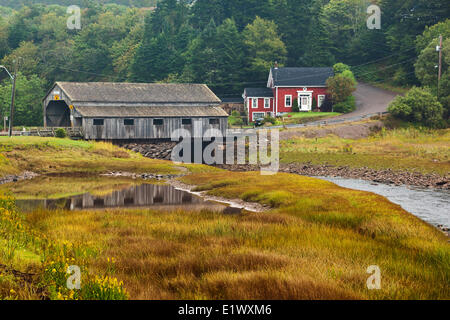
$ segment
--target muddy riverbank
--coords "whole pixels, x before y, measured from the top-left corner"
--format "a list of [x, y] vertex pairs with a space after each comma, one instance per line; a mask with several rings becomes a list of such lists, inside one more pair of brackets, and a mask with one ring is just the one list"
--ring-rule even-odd
[[14, 182], [17, 182], [23, 180], [30, 180], [40, 175], [34, 172], [26, 171], [21, 174], [17, 175], [8, 175], [0, 178], [0, 185], [3, 184]]
[[207, 195], [206, 192], [195, 192], [195, 185], [189, 185], [182, 182], [178, 180], [172, 179], [168, 179], [167, 183], [177, 189], [191, 193], [202, 198], [206, 201], [210, 201], [222, 203], [226, 204], [234, 208], [244, 209], [251, 212], [264, 212], [270, 209], [270, 207], [262, 205], [258, 203], [249, 202], [239, 199], [229, 199], [221, 197]]
[[[422, 174], [417, 172], [395, 171], [389, 169], [385, 170], [378, 170], [367, 168], [361, 168], [339, 167], [326, 165], [300, 164], [294, 164], [284, 164], [280, 165], [280, 172], [290, 173], [314, 177], [320, 176], [337, 177], [367, 180], [375, 183], [379, 183], [395, 185], [405, 185], [433, 189], [446, 190], [450, 190], [450, 176], [444, 177], [437, 174]], [[251, 165], [218, 165], [217, 167], [233, 171], [256, 171], [260, 170], [259, 166]]]

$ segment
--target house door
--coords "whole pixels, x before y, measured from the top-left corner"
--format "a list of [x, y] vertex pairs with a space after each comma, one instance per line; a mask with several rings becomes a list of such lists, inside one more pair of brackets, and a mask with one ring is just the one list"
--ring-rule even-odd
[[309, 95], [301, 94], [299, 98], [300, 104], [300, 110], [303, 111], [310, 111], [311, 109], [311, 95]]

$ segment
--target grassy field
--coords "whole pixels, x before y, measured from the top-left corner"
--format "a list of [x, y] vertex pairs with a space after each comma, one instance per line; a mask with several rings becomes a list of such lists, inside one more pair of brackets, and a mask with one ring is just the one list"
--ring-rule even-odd
[[281, 141], [280, 150], [280, 162], [285, 163], [310, 163], [318, 165], [326, 164], [335, 166], [366, 167], [377, 169], [407, 170], [425, 173], [436, 173], [444, 176], [450, 172], [450, 129], [440, 130], [431, 130], [411, 128], [400, 128], [402, 129], [386, 130], [367, 138], [355, 140], [349, 139], [344, 139], [334, 136], [329, 136], [321, 138], [297, 138]]
[[309, 122], [316, 121], [332, 117], [339, 116], [340, 114], [341, 113], [333, 112], [292, 112], [294, 113], [289, 113], [283, 117], [284, 124], [300, 124]]
[[[270, 206], [270, 211], [262, 213], [245, 213], [238, 215], [225, 215], [204, 210], [191, 212], [184, 210], [170, 212], [147, 209], [118, 209], [75, 211], [38, 209], [23, 216], [16, 208], [8, 195], [0, 195], [0, 298], [9, 299], [152, 299], [450, 299], [450, 244], [442, 233], [379, 195], [341, 188], [329, 182], [290, 174], [280, 174], [262, 177], [257, 172], [237, 173], [220, 170], [206, 171], [205, 166], [187, 166], [191, 174], [182, 178], [183, 182], [196, 185], [197, 190], [232, 199], [237, 198]], [[19, 139], [12, 150], [3, 151], [11, 166], [19, 171], [27, 167], [28, 153], [53, 161], [50, 172], [70, 173], [66, 158], [59, 158], [59, 152], [75, 154], [86, 152], [86, 158], [78, 158], [78, 166], [71, 170], [96, 173], [106, 168], [96, 162], [109, 159], [108, 166], [117, 166], [116, 161], [130, 161], [130, 169], [124, 163], [121, 170], [132, 171], [136, 161], [143, 161], [148, 170], [178, 169], [168, 162], [147, 160], [128, 152], [129, 157], [115, 158], [105, 156], [106, 152], [126, 152], [110, 145], [49, 139], [43, 147], [39, 140], [29, 143]], [[2, 187], [1, 192], [12, 192], [24, 200], [32, 196], [53, 198], [68, 195], [64, 190], [71, 186], [70, 193], [76, 194], [84, 189], [100, 195], [139, 181], [102, 179], [79, 175], [74, 177], [40, 177], [44, 191], [23, 182]], [[67, 265], [79, 265], [82, 271], [82, 291], [66, 289]], [[381, 270], [381, 290], [367, 290], [367, 267], [377, 264]]]

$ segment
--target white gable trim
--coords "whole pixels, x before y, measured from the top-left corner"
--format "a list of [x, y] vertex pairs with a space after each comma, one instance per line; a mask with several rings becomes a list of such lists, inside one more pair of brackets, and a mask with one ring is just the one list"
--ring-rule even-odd
[[304, 88], [304, 87], [311, 88], [327, 88], [327, 86], [321, 85], [296, 85], [294, 86], [275, 86], [275, 88], [301, 88], [299, 87]]
[[267, 86], [269, 88], [274, 88], [274, 84], [273, 77], [272, 68], [269, 73], [269, 76]]

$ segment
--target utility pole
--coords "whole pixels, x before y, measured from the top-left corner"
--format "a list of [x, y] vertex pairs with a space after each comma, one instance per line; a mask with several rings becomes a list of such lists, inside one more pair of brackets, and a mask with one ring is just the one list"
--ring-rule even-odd
[[439, 100], [439, 91], [440, 83], [442, 72], [442, 55], [443, 37], [444, 36], [440, 35], [439, 40], [439, 45], [437, 49], [439, 53], [439, 59], [438, 74], [438, 78], [437, 93], [437, 97]]
[[15, 66], [14, 67], [14, 73], [12, 81], [13, 81], [12, 87], [11, 102], [10, 109], [9, 128], [9, 137], [12, 137], [13, 128], [14, 112], [15, 93], [16, 83], [17, 74], [18, 62], [16, 61], [14, 61]]

